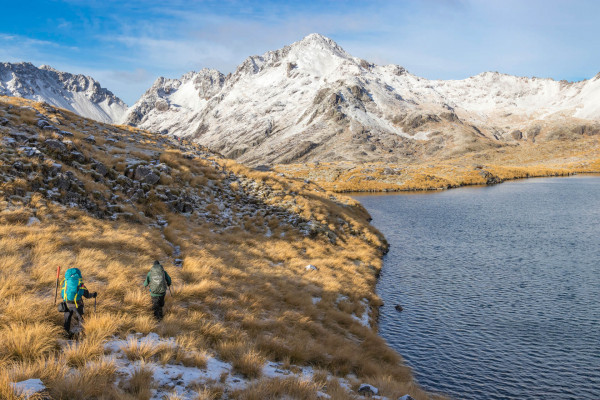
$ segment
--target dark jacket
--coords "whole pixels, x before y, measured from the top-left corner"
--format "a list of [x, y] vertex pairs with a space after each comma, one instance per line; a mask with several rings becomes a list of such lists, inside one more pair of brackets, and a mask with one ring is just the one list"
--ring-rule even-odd
[[[163, 271], [165, 275], [165, 279], [167, 284], [167, 286], [171, 286], [172, 282], [170, 277], [163, 267]], [[144, 282], [144, 286], [147, 287], [150, 283], [150, 277], [151, 271], [149, 271]], [[150, 293], [152, 297], [155, 297], [164, 296], [164, 294], [158, 294]]]

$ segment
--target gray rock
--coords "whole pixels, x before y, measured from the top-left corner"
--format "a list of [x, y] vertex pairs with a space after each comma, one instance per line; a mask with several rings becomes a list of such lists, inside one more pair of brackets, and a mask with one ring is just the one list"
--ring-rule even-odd
[[43, 159], [43, 155], [42, 154], [37, 148], [33, 147], [23, 147], [19, 149], [28, 157], [33, 157], [38, 156], [42, 159]]
[[59, 132], [61, 135], [69, 137], [73, 137], [74, 135], [73, 133], [66, 131], [63, 130]]
[[377, 395], [379, 390], [375, 387], [371, 385], [363, 383], [364, 384], [361, 384], [358, 390], [358, 393], [362, 395]]
[[67, 149], [65, 144], [58, 140], [52, 139], [46, 139], [44, 143], [49, 149], [61, 153], [66, 151]]
[[94, 136], [92, 135], [88, 135], [90, 136], [87, 136], [84, 140], [90, 143], [95, 144], [96, 142], [96, 140]]
[[13, 131], [8, 134], [17, 141], [20, 142], [26, 142], [33, 137], [23, 132], [22, 132]]
[[403, 396], [399, 398], [397, 399], [399, 400], [414, 400], [414, 398], [413, 398], [409, 395], [408, 394]]
[[56, 175], [56, 174], [61, 172], [62, 170], [62, 164], [57, 163], [53, 163], [50, 167], [49, 169], [49, 173], [52, 175]]
[[2, 141], [3, 146], [12, 146], [16, 145], [17, 141], [13, 138], [9, 137], [4, 137], [3, 136]]
[[73, 160], [78, 162], [80, 163], [84, 163], [85, 161], [85, 156], [81, 153], [77, 151], [72, 151], [70, 154], [70, 156]]
[[9, 120], [5, 118], [0, 118], [0, 126], [6, 126], [9, 122]]
[[150, 167], [146, 166], [138, 166], [135, 171], [134, 179], [143, 183], [151, 185], [156, 184], [160, 180], [160, 176], [155, 173]]
[[96, 161], [93, 166], [94, 170], [99, 174], [104, 177], [105, 176], [108, 174], [108, 169], [103, 163]]
[[40, 128], [42, 129], [47, 126], [51, 126], [51, 125], [47, 120], [41, 119], [37, 121], [36, 125]]
[[68, 190], [71, 185], [71, 183], [69, 177], [64, 174], [60, 173], [59, 173], [54, 181], [55, 183], [54, 187], [60, 190]]
[[131, 187], [132, 185], [132, 180], [123, 175], [118, 175], [116, 179], [116, 182], [120, 185], [124, 187]]
[[47, 130], [58, 132], [60, 132], [60, 129], [59, 129], [52, 125], [47, 125], [42, 128], [42, 129]]

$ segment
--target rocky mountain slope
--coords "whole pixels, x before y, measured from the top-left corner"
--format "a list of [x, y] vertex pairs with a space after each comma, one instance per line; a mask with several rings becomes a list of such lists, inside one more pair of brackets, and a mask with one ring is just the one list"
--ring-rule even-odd
[[[293, 180], [276, 173], [255, 171], [215, 154], [195, 143], [134, 128], [100, 123], [51, 106], [19, 98], [1, 96], [0, 103], [0, 298], [0, 399], [20, 400], [13, 390], [34, 385], [48, 399], [130, 399], [197, 398], [232, 399], [303, 398], [360, 399], [375, 392], [389, 400], [409, 394], [417, 400], [437, 398], [422, 391], [414, 382], [410, 371], [377, 334], [376, 323], [380, 301], [374, 291], [382, 255], [387, 246], [381, 234], [368, 223], [369, 215], [358, 202], [301, 180]], [[75, 341], [62, 336], [62, 316], [53, 304], [57, 266], [81, 268], [87, 288], [98, 292], [97, 309], [87, 300], [84, 330]], [[152, 318], [148, 293], [140, 286], [154, 260], [162, 262], [173, 280], [172, 294], [166, 298], [165, 317], [160, 323]]]
[[115, 123], [122, 119], [127, 109], [127, 105], [110, 91], [101, 87], [99, 83], [89, 76], [79, 75], [58, 71], [46, 65], [36, 67], [30, 63], [0, 63], [0, 95], [21, 97], [38, 101], [43, 101], [55, 106], [72, 111], [82, 116], [102, 122]]
[[600, 74], [589, 80], [578, 82], [555, 81], [551, 79], [527, 78], [489, 72], [463, 80], [445, 81], [420, 78], [395, 65], [379, 66], [352, 56], [331, 40], [318, 34], [311, 34], [302, 40], [280, 49], [246, 59], [235, 72], [226, 76], [214, 70], [191, 72], [178, 79], [159, 79], [128, 112], [124, 120], [128, 124], [151, 130], [189, 138], [225, 155], [251, 165], [314, 161], [374, 161], [401, 162], [427, 159], [434, 155], [444, 157], [511, 144], [593, 135], [600, 132]]

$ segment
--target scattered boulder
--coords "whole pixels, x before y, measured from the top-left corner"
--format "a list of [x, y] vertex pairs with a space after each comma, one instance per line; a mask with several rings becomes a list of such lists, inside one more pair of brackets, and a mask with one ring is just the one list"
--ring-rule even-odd
[[0, 126], [6, 126], [9, 122], [9, 120], [5, 118], [0, 118]]
[[84, 140], [90, 143], [95, 144], [96, 142], [96, 140], [94, 136], [92, 135], [88, 135], [90, 136], [87, 136]]
[[123, 187], [128, 187], [132, 186], [132, 180], [127, 177], [123, 175], [118, 175], [116, 179], [116, 182]]
[[46, 139], [44, 143], [49, 149], [58, 152], [62, 153], [66, 151], [67, 149], [65, 144], [58, 140], [52, 139]]
[[84, 163], [85, 161], [85, 156], [81, 153], [77, 151], [72, 151], [70, 154], [71, 159], [75, 161], [80, 163]]
[[399, 398], [397, 399], [399, 400], [414, 400], [414, 398], [413, 398], [409, 395], [408, 394], [403, 396]]
[[37, 224], [39, 224], [41, 221], [37, 218], [32, 216], [28, 219], [27, 226], [31, 226]]
[[479, 173], [485, 180], [486, 178], [486, 183], [487, 185], [491, 185], [501, 183], [504, 181], [499, 177], [494, 175], [488, 171], [483, 169], [479, 171]]
[[93, 166], [94, 170], [99, 174], [104, 177], [105, 176], [108, 174], [108, 168], [102, 163], [98, 161], [96, 161]]
[[310, 271], [318, 271], [318, 268], [315, 266], [311, 264], [310, 264], [305, 267], [305, 270]]
[[378, 390], [377, 388], [371, 385], [363, 383], [364, 384], [361, 384], [358, 390], [358, 393], [364, 396], [367, 395], [377, 395], [379, 391]]
[[51, 126], [51, 125], [47, 120], [41, 119], [39, 120], [38, 120], [36, 124], [37, 126], [38, 127], [42, 129], [46, 127], [47, 126]]
[[41, 158], [39, 159], [43, 159], [43, 156], [41, 152], [35, 147], [22, 147], [24, 148], [20, 148], [27, 157], [32, 157], [37, 156]]
[[31, 137], [31, 136], [27, 134], [22, 132], [13, 131], [8, 134], [17, 141], [20, 142], [27, 142]]
[[151, 185], [156, 184], [160, 180], [160, 176], [155, 173], [150, 167], [146, 166], [138, 166], [135, 171], [134, 179], [141, 182]]
[[51, 163], [53, 164], [49, 167], [49, 171], [51, 175], [56, 175], [56, 174], [61, 172], [62, 170], [62, 164], [56, 163]]

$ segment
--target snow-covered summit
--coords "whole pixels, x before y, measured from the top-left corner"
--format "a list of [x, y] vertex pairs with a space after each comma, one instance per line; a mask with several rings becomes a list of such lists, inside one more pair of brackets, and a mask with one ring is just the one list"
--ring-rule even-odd
[[[487, 72], [462, 80], [429, 80], [411, 74], [399, 65], [379, 66], [349, 54], [332, 40], [317, 33], [280, 49], [248, 57], [227, 77], [210, 69], [201, 78], [190, 72], [180, 79], [160, 80], [129, 110], [126, 122], [148, 129], [192, 138], [216, 151], [244, 162], [255, 164], [305, 161], [352, 161], [383, 160], [396, 161], [400, 159], [476, 149], [504, 142], [550, 138], [566, 126], [568, 132], [595, 132], [600, 120], [600, 79], [594, 79], [573, 83], [548, 79], [518, 77], [494, 72]], [[202, 82], [201, 91], [193, 80]]]
[[70, 110], [80, 115], [100, 121], [112, 123], [120, 121], [123, 117], [127, 109], [127, 105], [110, 91], [101, 87], [99, 83], [89, 76], [75, 75], [57, 70], [44, 64], [39, 68], [28, 62], [21, 63], [0, 63], [0, 95], [21, 97], [38, 101], [44, 101], [52, 105]]

